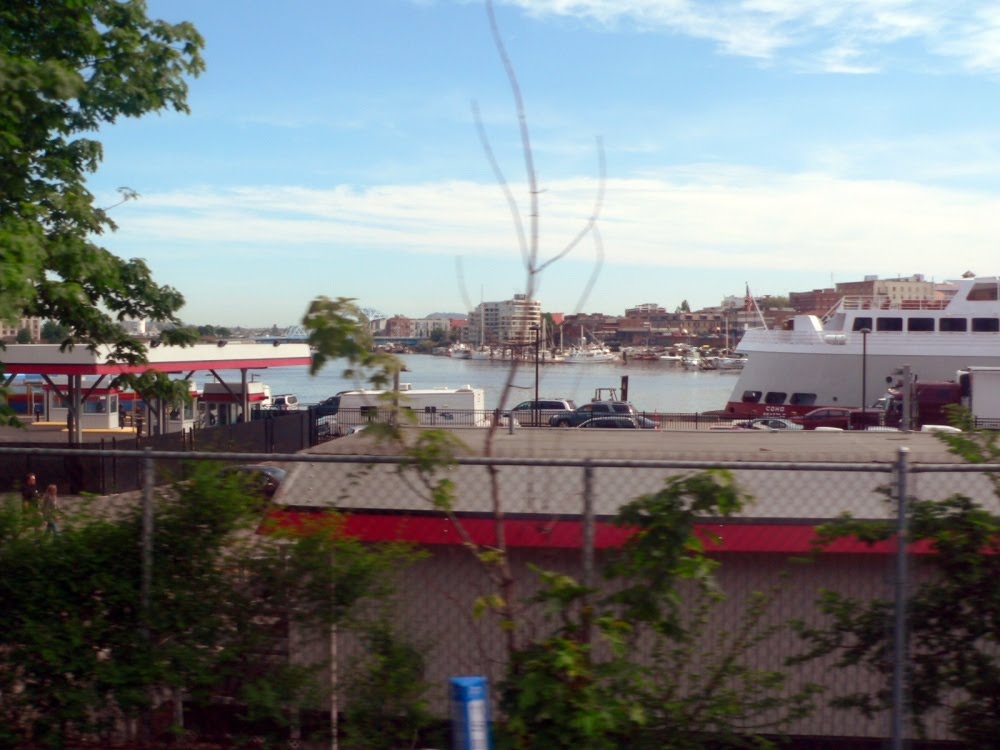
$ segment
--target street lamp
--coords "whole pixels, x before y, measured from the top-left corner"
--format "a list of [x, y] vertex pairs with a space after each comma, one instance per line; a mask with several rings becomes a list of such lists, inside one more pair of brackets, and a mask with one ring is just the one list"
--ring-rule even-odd
[[534, 331], [535, 337], [535, 372], [534, 409], [533, 422], [535, 426], [539, 426], [540, 417], [539, 410], [539, 364], [540, 342], [540, 333], [541, 327], [537, 324], [533, 324], [530, 328]]
[[871, 329], [866, 327], [859, 330], [862, 335], [862, 428], [863, 429], [867, 426], [866, 413], [867, 405], [866, 388], [867, 352], [867, 335], [871, 333]]

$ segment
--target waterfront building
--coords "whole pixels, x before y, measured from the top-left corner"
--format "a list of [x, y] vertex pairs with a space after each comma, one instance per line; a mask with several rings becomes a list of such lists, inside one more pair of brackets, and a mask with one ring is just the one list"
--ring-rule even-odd
[[813, 314], [821, 316], [837, 305], [843, 294], [832, 288], [816, 289], [806, 292], [789, 292], [789, 303], [796, 314]]
[[20, 330], [27, 330], [31, 337], [31, 342], [36, 342], [40, 340], [42, 321], [40, 317], [21, 317], [15, 324], [9, 321], [0, 320], [0, 340], [15, 340]]
[[147, 335], [147, 319], [127, 319], [120, 321], [119, 325], [127, 332], [132, 335], [141, 337]]
[[450, 321], [445, 318], [428, 318], [414, 319], [400, 315], [395, 315], [385, 320], [385, 325], [379, 335], [391, 338], [422, 339], [431, 339], [433, 331], [443, 331], [447, 336], [451, 327]]
[[648, 319], [653, 317], [665, 315], [667, 311], [663, 307], [655, 303], [643, 303], [631, 308], [625, 310], [625, 318], [632, 318]]
[[867, 276], [861, 281], [836, 283], [836, 292], [841, 296], [857, 296], [886, 298], [891, 302], [927, 300], [932, 300], [936, 298], [936, 285], [932, 282], [926, 281], [922, 274], [916, 274], [909, 277], [893, 278], [881, 280], [876, 276]]
[[470, 313], [467, 327], [464, 332], [465, 342], [472, 344], [499, 345], [525, 345], [534, 343], [535, 335], [532, 326], [541, 325], [541, 305], [537, 300], [529, 299], [525, 294], [515, 294], [512, 299], [492, 302], [482, 302]]

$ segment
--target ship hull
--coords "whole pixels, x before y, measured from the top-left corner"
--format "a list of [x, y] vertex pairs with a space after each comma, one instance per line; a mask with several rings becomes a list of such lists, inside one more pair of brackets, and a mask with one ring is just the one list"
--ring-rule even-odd
[[900, 379], [904, 367], [921, 382], [955, 380], [959, 371], [969, 367], [1000, 367], [1000, 277], [967, 277], [936, 286], [920, 278], [892, 280], [909, 284], [903, 291], [890, 284], [883, 288], [902, 293], [897, 298], [884, 293], [866, 296], [845, 296], [823, 319], [809, 314], [795, 315], [790, 330], [747, 330], [736, 350], [749, 358], [724, 409], [732, 417], [797, 416], [822, 407], [868, 407]]

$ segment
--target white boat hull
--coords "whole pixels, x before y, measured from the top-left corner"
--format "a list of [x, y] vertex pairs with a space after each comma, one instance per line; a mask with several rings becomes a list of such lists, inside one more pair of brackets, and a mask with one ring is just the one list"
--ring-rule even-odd
[[[861, 407], [863, 398], [870, 405], [885, 393], [887, 386], [897, 382], [904, 365], [920, 380], [955, 380], [957, 372], [968, 367], [1000, 367], [1000, 331], [993, 330], [1000, 315], [1000, 301], [992, 293], [973, 300], [965, 299], [973, 285], [982, 290], [1000, 282], [994, 279], [965, 279], [956, 283], [959, 289], [948, 302], [885, 304], [869, 307], [845, 307], [824, 327], [814, 316], [796, 316], [796, 331], [747, 330], [736, 351], [748, 357], [725, 408], [727, 413], [737, 417], [764, 415], [793, 416], [826, 406]], [[909, 317], [933, 321], [934, 331], [910, 331]], [[902, 330], [886, 330], [884, 318], [902, 321]], [[874, 329], [862, 334], [856, 316]], [[945, 330], [959, 322], [966, 330]]]

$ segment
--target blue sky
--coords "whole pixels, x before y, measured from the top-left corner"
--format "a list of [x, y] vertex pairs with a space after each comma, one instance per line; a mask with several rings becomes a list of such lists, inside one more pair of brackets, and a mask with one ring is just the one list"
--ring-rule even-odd
[[[714, 305], [728, 294], [784, 294], [862, 277], [921, 273], [936, 280], [1000, 272], [1000, 5], [983, 2], [917, 0], [496, 0], [496, 17], [523, 93], [540, 191], [540, 260], [558, 254], [587, 222], [598, 190], [598, 136], [606, 164], [605, 194], [598, 224], [604, 259], [595, 283], [585, 296], [599, 254], [592, 235], [542, 274], [536, 295], [546, 311], [619, 313], [635, 303]], [[90, 184], [102, 204], [112, 204], [119, 185], [137, 190], [142, 197], [112, 210], [120, 231], [103, 240], [116, 254], [147, 259], [158, 281], [176, 286], [188, 299], [181, 316], [190, 323], [292, 325], [315, 295], [356, 297], [365, 308], [413, 316], [450, 311], [525, 291], [526, 273], [510, 212], [477, 135], [471, 104], [477, 102], [493, 150], [526, 222], [530, 209], [516, 110], [482, 2], [467, 0], [241, 0], [153, 0], [151, 16], [194, 23], [206, 39], [207, 72], [190, 82], [190, 115], [162, 114], [102, 129], [106, 159]]]

